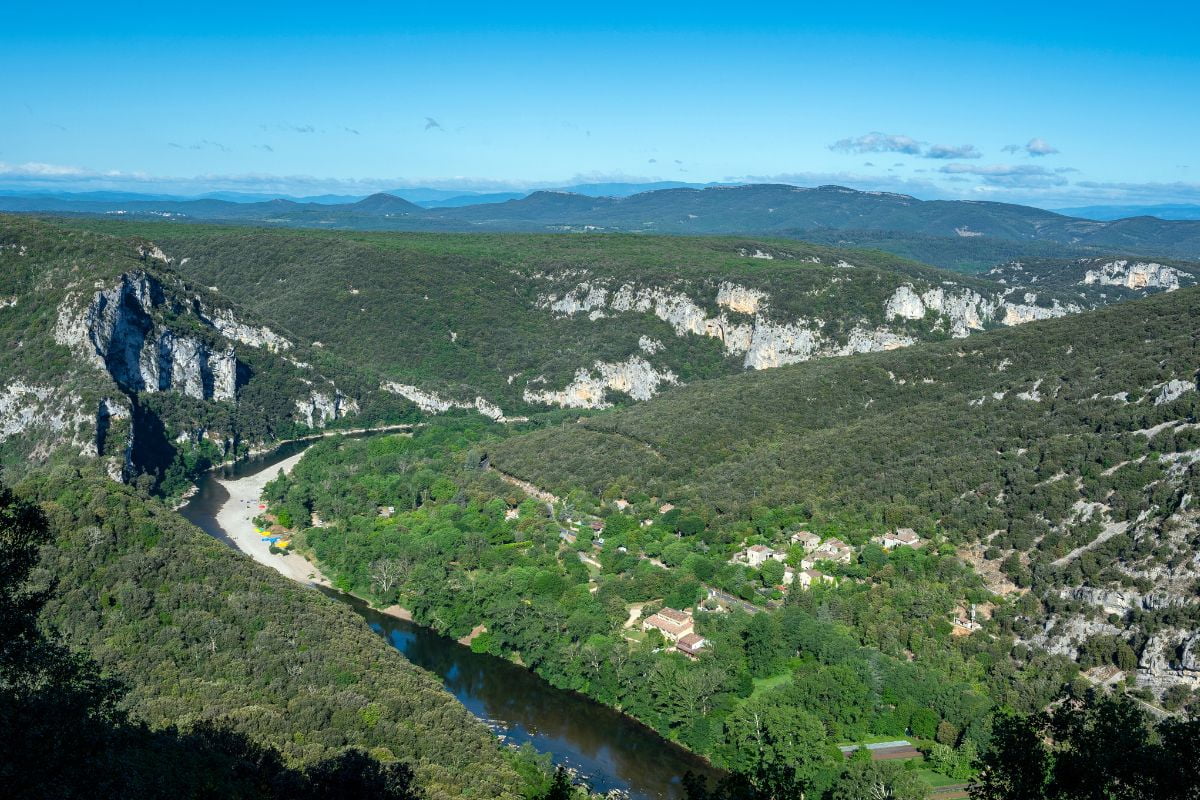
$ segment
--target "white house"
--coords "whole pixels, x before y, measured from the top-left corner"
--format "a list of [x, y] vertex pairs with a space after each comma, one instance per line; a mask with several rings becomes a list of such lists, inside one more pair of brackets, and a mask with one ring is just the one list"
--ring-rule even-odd
[[821, 542], [820, 537], [808, 531], [801, 530], [791, 535], [790, 540], [791, 544], [797, 545], [801, 545], [806, 553], [811, 553], [817, 549]]
[[896, 547], [905, 546], [917, 548], [921, 546], [922, 541], [912, 528], [899, 528], [892, 532], [883, 534], [875, 539], [883, 548], [889, 550]]

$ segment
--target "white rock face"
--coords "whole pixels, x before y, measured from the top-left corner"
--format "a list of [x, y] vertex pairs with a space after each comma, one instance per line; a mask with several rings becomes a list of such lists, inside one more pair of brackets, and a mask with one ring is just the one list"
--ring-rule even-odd
[[[660, 341], [644, 335], [639, 338], [639, 349], [644, 353], [648, 355], [653, 355], [664, 350], [664, 345]], [[511, 375], [508, 383], [511, 383]]]
[[237, 319], [230, 309], [218, 309], [213, 312], [203, 314], [202, 318], [225, 337], [237, 342], [272, 352], [282, 352], [293, 348], [292, 342], [265, 326], [255, 327], [244, 323]]
[[[651, 313], [671, 325], [677, 336], [696, 335], [719, 339], [728, 355], [743, 356], [743, 367], [755, 369], [765, 369], [804, 361], [817, 357], [891, 349], [913, 343], [913, 338], [883, 329], [871, 329], [861, 325], [851, 330], [846, 345], [830, 341], [821, 333], [822, 321], [802, 319], [785, 322], [771, 320], [765, 314], [770, 297], [762, 291], [724, 282], [718, 286], [716, 304], [725, 309], [713, 317], [686, 294], [655, 287], [637, 287], [626, 283], [613, 292], [589, 283], [582, 283], [562, 296], [542, 296], [538, 305], [553, 312], [566, 315], [604, 310], [621, 313]], [[753, 317], [748, 321], [733, 321], [727, 311]]]
[[1180, 288], [1180, 278], [1186, 275], [1173, 267], [1151, 262], [1130, 262], [1126, 260], [1117, 260], [1101, 265], [1099, 268], [1087, 271], [1080, 285], [1098, 285], [1118, 286], [1133, 290], [1158, 289], [1173, 291]]
[[356, 401], [347, 397], [337, 390], [329, 393], [314, 390], [306, 400], [297, 400], [295, 404], [299, 414], [310, 428], [322, 428], [326, 425], [338, 419], [358, 412], [359, 408]]
[[897, 317], [913, 320], [924, 318], [926, 311], [925, 305], [913, 286], [907, 284], [898, 287], [885, 304], [885, 315], [887, 319], [893, 319]]
[[752, 315], [757, 314], [763, 306], [767, 296], [761, 291], [739, 286], [728, 282], [722, 282], [719, 286], [716, 301], [718, 305], [735, 312]]
[[99, 368], [106, 370], [124, 390], [134, 392], [176, 391], [201, 400], [235, 400], [237, 364], [233, 348], [214, 349], [201, 340], [179, 335], [159, 325], [151, 315], [151, 310], [166, 303], [163, 287], [146, 273], [123, 274], [116, 286], [96, 291], [91, 302], [81, 311], [77, 310], [73, 297], [69, 296], [59, 308], [55, 331], [56, 341], [71, 348]]
[[159, 261], [165, 264], [170, 264], [173, 260], [166, 255], [157, 245], [150, 244], [137, 247], [138, 256], [143, 259], [151, 259]]
[[1005, 325], [1014, 325], [1039, 319], [1047, 319], [1081, 311], [1076, 305], [1062, 306], [1057, 301], [1050, 307], [1032, 305], [1037, 296], [1027, 295], [1025, 304], [1014, 303], [1007, 300], [990, 299], [970, 289], [948, 290], [943, 287], [934, 287], [919, 295], [912, 285], [906, 284], [897, 288], [885, 304], [885, 316], [888, 320], [898, 318], [914, 320], [923, 318], [931, 310], [947, 319], [951, 335], [957, 338], [965, 337], [972, 331], [982, 330], [988, 321], [997, 321]]
[[1024, 324], [1028, 322], [1065, 316], [1071, 314], [1079, 313], [1082, 309], [1075, 304], [1061, 305], [1056, 299], [1050, 308], [1027, 304], [1017, 304], [1006, 302], [1002, 305], [1003, 315], [1000, 320], [1001, 324], [1008, 326]]
[[1182, 380], [1175, 379], [1167, 382], [1161, 386], [1161, 390], [1154, 401], [1154, 405], [1162, 405], [1172, 402], [1187, 393], [1192, 391], [1196, 391], [1196, 383]]
[[756, 248], [752, 251], [747, 248], [740, 248], [738, 252], [740, 256], [768, 260], [772, 260], [776, 257], [772, 253]]
[[423, 390], [415, 386], [390, 382], [382, 382], [381, 389], [400, 395], [411, 401], [426, 413], [439, 414], [454, 408], [474, 409], [485, 416], [499, 422], [507, 421], [507, 418], [500, 407], [481, 396], [477, 396], [471, 401], [464, 401], [445, 398], [435, 392]]
[[18, 378], [0, 387], [0, 442], [37, 430], [41, 442], [31, 454], [36, 458], [43, 458], [60, 445], [71, 445], [85, 451], [94, 440], [94, 418], [83, 406], [82, 397], [59, 387], [28, 383]]
[[622, 362], [609, 363], [597, 361], [592, 368], [582, 368], [577, 371], [572, 382], [560, 390], [538, 390], [527, 387], [522, 395], [526, 402], [573, 408], [606, 408], [612, 405], [607, 398], [607, 390], [624, 392], [637, 400], [647, 400], [658, 393], [660, 384], [676, 384], [678, 380], [676, 375], [669, 370], [658, 371], [645, 360], [638, 356], [633, 356]]

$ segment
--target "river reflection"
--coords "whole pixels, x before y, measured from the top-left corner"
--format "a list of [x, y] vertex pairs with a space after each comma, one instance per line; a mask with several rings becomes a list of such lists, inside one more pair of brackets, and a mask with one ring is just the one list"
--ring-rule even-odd
[[[597, 793], [619, 790], [639, 799], [682, 797], [681, 776], [689, 770], [709, 777], [710, 783], [720, 776], [720, 771], [636, 721], [574, 692], [557, 689], [530, 671], [499, 658], [476, 652], [427, 628], [375, 611], [359, 600], [327, 588], [320, 591], [353, 607], [374, 631], [386, 639], [412, 663], [439, 676], [445, 686], [471, 713], [485, 722], [503, 741], [519, 745], [529, 742], [537, 751], [550, 754], [556, 763], [574, 768]], [[228, 494], [211, 475], [201, 481], [199, 490], [180, 513], [209, 534], [229, 543], [215, 516]], [[244, 477], [269, 468], [304, 448], [308, 443], [296, 443], [221, 471], [221, 477]]]

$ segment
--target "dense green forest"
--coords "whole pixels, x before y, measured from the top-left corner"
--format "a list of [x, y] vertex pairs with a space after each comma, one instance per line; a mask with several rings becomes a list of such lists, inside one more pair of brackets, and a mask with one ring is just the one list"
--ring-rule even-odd
[[[1111, 662], [1130, 674], [1136, 657], [1157, 633], [1168, 662], [1178, 663], [1175, 645], [1196, 629], [1198, 577], [1190, 563], [1198, 541], [1189, 500], [1200, 488], [1196, 464], [1200, 302], [1196, 290], [1185, 290], [1085, 315], [895, 352], [812, 364], [690, 385], [654, 402], [505, 440], [490, 450], [493, 464], [561, 494], [580, 487], [593, 498], [631, 497], [641, 494], [661, 496], [717, 527], [744, 525], [763, 509], [796, 503], [814, 520], [836, 527], [853, 545], [897, 525], [911, 527], [926, 536], [943, 537], [989, 576], [989, 586], [1016, 601], [996, 613], [996, 623], [1040, 649], [1057, 638], [1087, 667]], [[1116, 590], [1136, 598], [1123, 610], [1103, 610], [1091, 591]], [[1170, 602], [1136, 600], [1156, 592], [1181, 598]]]
[[0, 738], [5, 742], [0, 758], [0, 790], [5, 796], [27, 798], [199, 798], [216, 796], [262, 800], [292, 798], [317, 800], [349, 796], [387, 800], [415, 800], [423, 796], [408, 765], [393, 759], [382, 763], [359, 749], [348, 749], [298, 769], [286, 765], [277, 750], [207, 721], [194, 721], [185, 732], [174, 726], [152, 728], [123, 710], [124, 690], [116, 680], [104, 677], [96, 663], [67, 649], [38, 626], [37, 617], [53, 590], [31, 588], [29, 579], [38, 562], [39, 549], [51, 539], [48, 520], [36, 506], [17, 499], [7, 487], [0, 486]]
[[[619, 362], [635, 355], [684, 382], [741, 371], [743, 358], [725, 350], [717, 336], [678, 335], [672, 323], [646, 312], [565, 315], [547, 308], [547, 297], [562, 297], [583, 283], [616, 291], [621, 285], [685, 296], [714, 319], [723, 310], [716, 302], [719, 285], [728, 281], [768, 296], [761, 316], [778, 325], [806, 320], [828, 341], [845, 344], [853, 329], [872, 330], [879, 325], [917, 339], [944, 338], [947, 329], [936, 320], [887, 319], [884, 306], [900, 284], [974, 291], [998, 298], [1002, 285], [932, 268], [879, 251], [842, 249], [795, 241], [718, 237], [653, 237], [626, 235], [404, 234], [305, 231], [131, 222], [75, 223], [71, 225], [152, 240], [180, 264], [179, 272], [198, 285], [213, 286], [257, 317], [326, 353], [336, 354], [364, 374], [436, 391], [446, 398], [469, 402], [480, 394], [509, 413], [529, 411], [523, 390], [539, 377], [556, 389], [596, 361]], [[1056, 299], [1069, 300], [1068, 293], [1043, 292], [1036, 303], [1048, 306]], [[645, 336], [664, 346], [648, 354], [640, 344]], [[754, 313], [733, 314], [733, 323], [753, 323]]]
[[[821, 519], [844, 519], [863, 534], [902, 524], [965, 542], [983, 537], [999, 548], [1027, 550], [1037, 538], [1039, 558], [1049, 562], [1097, 535], [1096, 525], [1074, 520], [1076, 501], [1102, 503], [1114, 521], [1131, 520], [1151, 504], [1167, 515], [1176, 508], [1167, 497], [1186, 491], [1195, 475], [1186, 454], [1195, 438], [1198, 292], [1182, 291], [1081, 316], [894, 352], [829, 361], [693, 384], [654, 402], [509, 439], [492, 449], [493, 461], [507, 471], [562, 493], [580, 486], [596, 496], [618, 497], [644, 493], [662, 496], [713, 521], [751, 517], [755, 508], [799, 503]], [[1159, 481], [1168, 472], [1178, 473], [1183, 483]]]
[[[857, 565], [825, 568], [844, 576], [840, 586], [782, 593], [776, 587], [784, 566], [774, 561], [757, 570], [727, 562], [742, 541], [764, 541], [811, 521], [798, 505], [759, 511], [746, 526], [707, 526], [696, 514], [661, 510], [647, 497], [619, 511], [575, 493], [549, 505], [529, 498], [486, 465], [491, 452], [513, 435], [506, 427], [465, 420], [439, 423], [407, 435], [323, 441], [310, 449], [288, 477], [280, 476], [266, 488], [272, 515], [302, 531], [295, 541], [341, 587], [385, 605], [399, 602], [418, 620], [454, 637], [476, 628], [472, 648], [522, 662], [558, 687], [575, 689], [637, 717], [668, 736], [734, 770], [754, 770], [765, 757], [770, 766], [802, 766], [815, 787], [831, 791], [842, 779], [842, 757], [835, 743], [913, 736], [938, 753], [940, 769], [967, 777], [974, 754], [987, 745], [990, 710], [996, 702], [1032, 711], [1050, 700], [1075, 673], [1069, 660], [1040, 655], [1019, 661], [1008, 658], [1011, 638], [955, 638], [950, 621], [955, 608], [992, 596], [947, 547], [888, 551], [872, 544]], [[688, 660], [639, 622], [661, 606], [697, 609], [696, 630], [711, 643], [698, 660]], [[730, 613], [716, 610], [710, 590], [746, 599]], [[829, 534], [837, 527], [808, 525]]]
[[383, 764], [407, 763], [426, 797], [517, 797], [524, 785], [490, 733], [423, 671], [418, 670], [367, 629], [350, 609], [236, 555], [136, 489], [66, 468], [22, 482], [17, 494], [41, 505], [54, 533], [31, 577], [47, 594], [40, 620], [66, 646], [93, 659], [100, 674], [128, 687], [114, 709], [154, 731], [177, 729], [203, 740], [207, 726], [220, 726], [259, 748], [274, 750], [289, 769], [309, 769], [354, 747]]
[[[367, 379], [334, 354], [266, 327], [225, 296], [185, 280], [141, 238], [112, 236], [80, 228], [6, 216], [0, 222], [0, 371], [6, 378], [0, 392], [0, 466], [15, 475], [56, 455], [81, 453], [103, 459], [110, 474], [141, 480], [162, 495], [178, 495], [208, 466], [259, 446], [339, 424], [365, 425], [416, 419], [416, 408], [403, 398], [379, 391], [377, 379]], [[228, 369], [226, 391], [215, 390], [217, 363]], [[333, 398], [343, 397], [343, 412], [331, 412]]]

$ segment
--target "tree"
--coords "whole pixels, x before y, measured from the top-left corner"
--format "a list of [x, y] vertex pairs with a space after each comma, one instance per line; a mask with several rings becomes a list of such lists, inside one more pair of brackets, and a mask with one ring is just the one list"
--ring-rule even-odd
[[797, 778], [803, 782], [811, 782], [830, 761], [825, 728], [817, 717], [805, 711], [783, 705], [768, 695], [761, 695], [741, 705], [726, 721], [726, 739], [732, 750], [731, 766], [736, 770], [751, 774], [763, 769], [788, 767], [794, 770]]
[[775, 672], [784, 653], [782, 639], [775, 616], [761, 612], [750, 617], [744, 635], [746, 655], [751, 674], [755, 677], [767, 677]]
[[391, 591], [403, 578], [405, 571], [401, 563], [395, 559], [380, 559], [371, 564], [371, 577], [372, 585], [379, 596], [386, 599], [390, 598]]
[[928, 789], [918, 776], [894, 762], [878, 762], [870, 760], [869, 754], [862, 757], [852, 758], [829, 792], [829, 800], [924, 800]]
[[760, 571], [764, 586], [776, 586], [782, 584], [785, 571], [785, 567], [783, 563], [773, 559], [769, 559], [762, 564]]
[[1042, 715], [1022, 717], [1010, 714], [999, 714], [993, 722], [992, 747], [980, 758], [980, 773], [969, 789], [973, 800], [1042, 800], [1046, 798], [1051, 775], [1052, 759], [1045, 741], [1047, 722]]
[[545, 792], [537, 796], [536, 800], [569, 800], [573, 796], [574, 790], [569, 777], [566, 771], [562, 766], [558, 766], [555, 770], [553, 778], [550, 785]]

